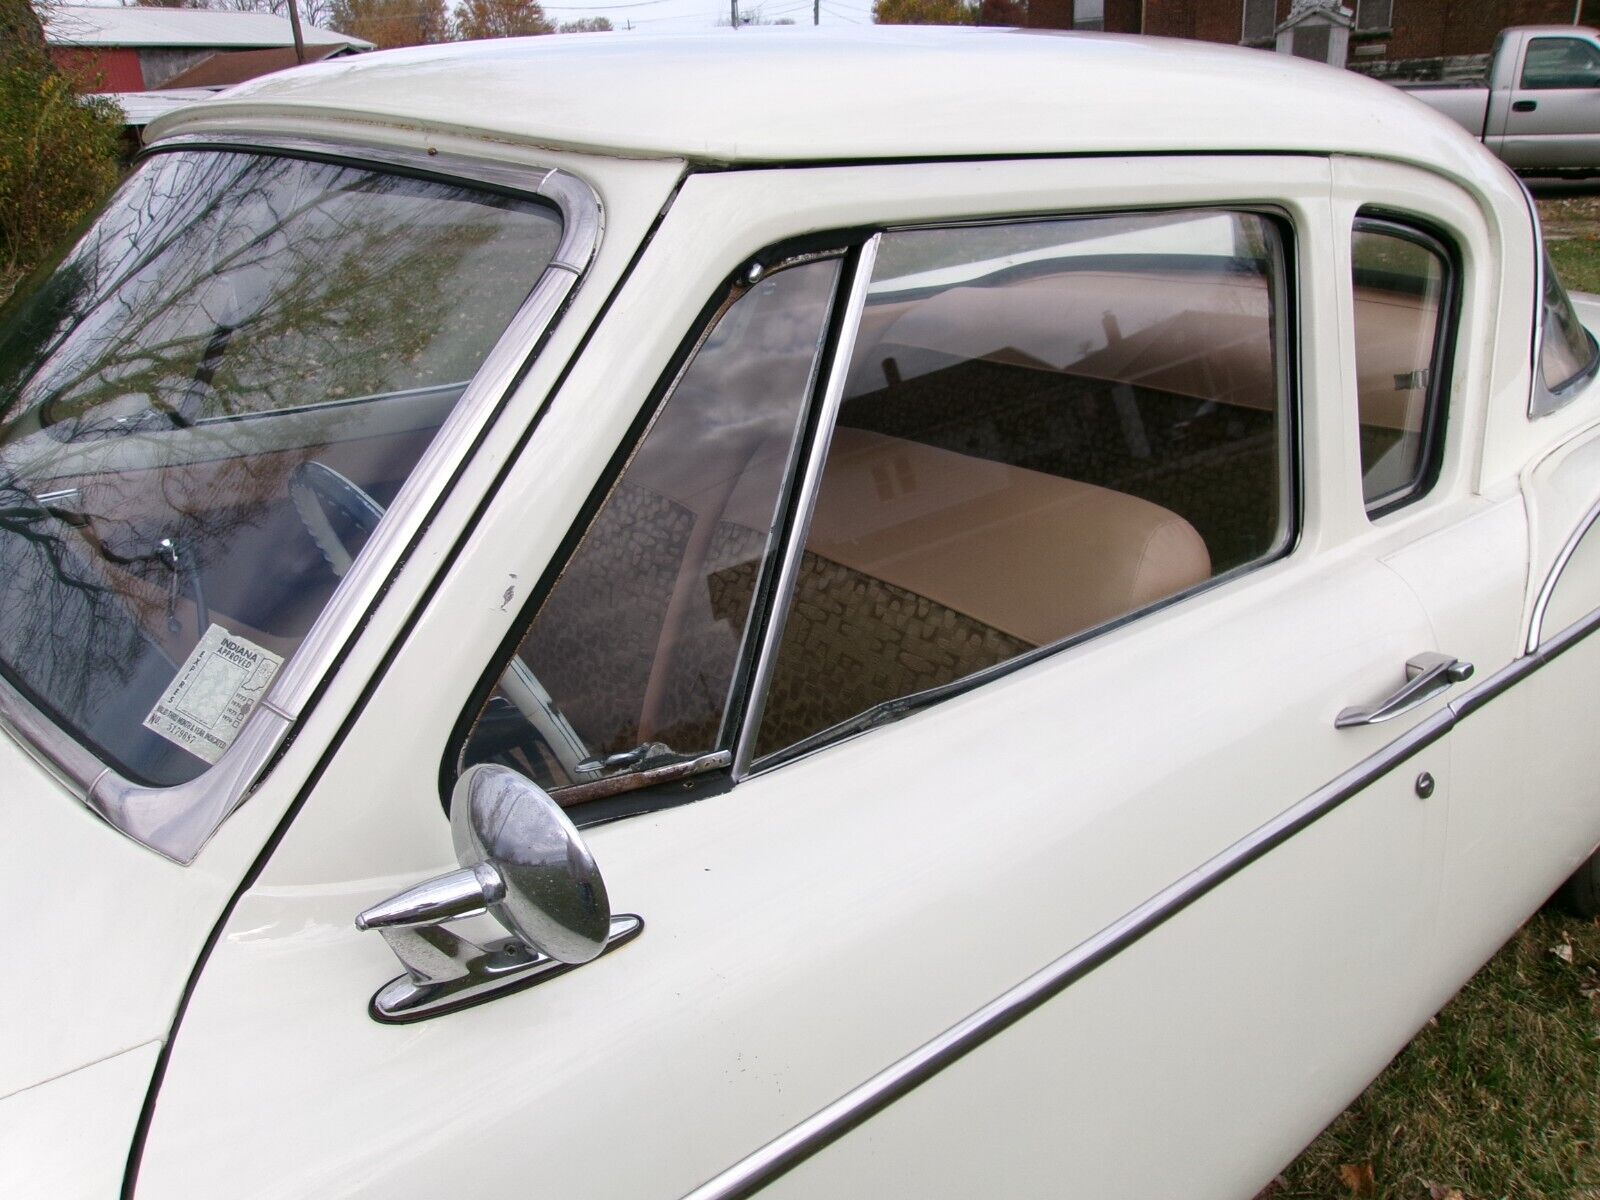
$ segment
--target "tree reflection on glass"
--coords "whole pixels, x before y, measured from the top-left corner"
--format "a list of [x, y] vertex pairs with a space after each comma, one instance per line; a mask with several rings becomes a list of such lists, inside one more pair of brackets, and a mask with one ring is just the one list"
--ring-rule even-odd
[[9, 678], [127, 775], [159, 783], [193, 777], [204, 764], [140, 727], [142, 719], [211, 620], [285, 658], [291, 655], [338, 581], [288, 498], [288, 479], [306, 461], [326, 464], [381, 506], [391, 501], [433, 434], [556, 251], [560, 219], [540, 203], [338, 164], [257, 154], [186, 151], [153, 156], [117, 195], [81, 242], [31, 296], [9, 307], [0, 326], [0, 656]]

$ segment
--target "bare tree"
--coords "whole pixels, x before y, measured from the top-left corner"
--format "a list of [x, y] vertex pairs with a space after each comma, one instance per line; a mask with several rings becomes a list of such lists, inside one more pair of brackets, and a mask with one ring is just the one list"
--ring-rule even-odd
[[537, 0], [465, 0], [456, 8], [456, 29], [458, 36], [464, 39], [481, 39], [548, 34], [555, 31], [555, 27], [549, 20]]

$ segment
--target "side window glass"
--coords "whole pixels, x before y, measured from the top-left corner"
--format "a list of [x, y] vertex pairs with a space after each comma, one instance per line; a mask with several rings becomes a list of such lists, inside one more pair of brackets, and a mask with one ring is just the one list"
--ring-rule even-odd
[[1571, 396], [1559, 396], [1594, 371], [1598, 352], [1594, 340], [1578, 317], [1546, 251], [1544, 251], [1542, 265], [1540, 371], [1546, 395], [1535, 403], [1535, 416], [1551, 411]]
[[999, 664], [1117, 620], [1283, 549], [1291, 529], [1283, 244], [1275, 221], [1250, 213], [1189, 211], [884, 234], [785, 623], [755, 747], [758, 758], [895, 715]]
[[1530, 40], [1526, 53], [1520, 86], [1531, 90], [1587, 88], [1600, 84], [1600, 50], [1586, 41], [1568, 37], [1543, 37]]
[[1442, 426], [1448, 377], [1446, 312], [1453, 283], [1444, 246], [1422, 231], [1384, 221], [1360, 219], [1352, 235], [1352, 258], [1357, 394], [1363, 493], [1368, 512], [1385, 511], [1424, 492], [1437, 462], [1438, 433]]
[[564, 568], [541, 602], [516, 654], [466, 737], [458, 767], [494, 761], [523, 772], [568, 804], [616, 789], [620, 777], [701, 757], [722, 747], [725, 715], [760, 572], [770, 551], [794, 444], [808, 397], [839, 271], [838, 260], [821, 260], [781, 270], [730, 298], [661, 407]]

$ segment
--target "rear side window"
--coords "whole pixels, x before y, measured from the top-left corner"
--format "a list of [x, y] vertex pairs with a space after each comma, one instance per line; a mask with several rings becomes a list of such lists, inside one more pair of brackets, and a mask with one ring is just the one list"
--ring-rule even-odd
[[1352, 239], [1354, 321], [1363, 495], [1369, 512], [1385, 512], [1425, 492], [1436, 467], [1449, 370], [1448, 358], [1450, 323], [1453, 318], [1454, 279], [1445, 247], [1435, 238], [1413, 227], [1365, 217], [1357, 222]]
[[1284, 249], [1276, 222], [1253, 213], [1190, 211], [892, 233], [884, 235], [787, 612], [756, 744], [757, 758], [808, 745], [903, 711], [1006, 662], [1105, 626], [1281, 550], [1291, 533]]

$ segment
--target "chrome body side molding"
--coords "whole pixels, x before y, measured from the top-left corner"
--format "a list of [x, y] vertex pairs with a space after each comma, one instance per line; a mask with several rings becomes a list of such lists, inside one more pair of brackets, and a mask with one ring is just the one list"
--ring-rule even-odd
[[231, 132], [213, 135], [178, 135], [150, 146], [145, 155], [196, 149], [297, 155], [379, 169], [397, 168], [544, 199], [560, 211], [563, 224], [558, 250], [424, 452], [360, 556], [218, 763], [187, 783], [165, 788], [136, 784], [100, 762], [8, 682], [0, 677], [0, 720], [31, 752], [70, 784], [87, 806], [116, 828], [175, 863], [188, 864], [269, 769], [295, 722], [306, 712], [326, 676], [343, 655], [444, 496], [446, 488], [529, 363], [595, 255], [603, 229], [603, 213], [597, 193], [579, 178], [557, 169], [520, 169], [471, 157]]
[[1597, 501], [1581, 519], [1556, 557], [1537, 596], [1530, 618], [1528, 634], [1525, 651], [1530, 654], [1538, 649], [1542, 641], [1545, 616], [1563, 572], [1582, 541], [1600, 517], [1600, 501]]
[[1600, 608], [1540, 646], [1507, 665], [1376, 752], [1241, 839], [950, 1028], [684, 1196], [682, 1200], [737, 1200], [751, 1196], [939, 1073], [1140, 940], [1279, 845], [1332, 812], [1374, 782], [1447, 735], [1454, 726], [1600, 628]]

